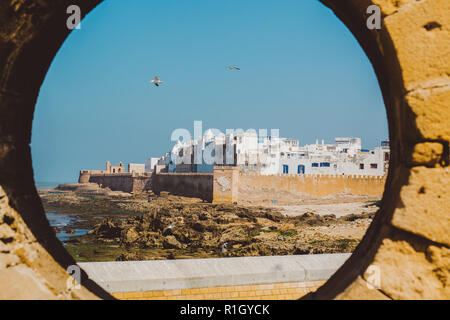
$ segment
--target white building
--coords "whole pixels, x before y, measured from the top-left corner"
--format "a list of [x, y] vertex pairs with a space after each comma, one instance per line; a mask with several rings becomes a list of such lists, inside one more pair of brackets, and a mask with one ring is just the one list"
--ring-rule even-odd
[[145, 164], [128, 163], [128, 172], [131, 173], [144, 173], [145, 171]]
[[153, 171], [155, 167], [158, 163], [161, 158], [162, 157], [158, 158], [152, 157], [153, 158], [149, 158], [145, 163], [145, 172], [153, 172]]
[[361, 148], [361, 138], [336, 138], [334, 144], [320, 144], [316, 140], [316, 144], [304, 146], [287, 153], [281, 156], [279, 173], [286, 174], [322, 174], [345, 175], [359, 175], [382, 176], [386, 174], [389, 160], [389, 150], [388, 143], [383, 147], [377, 147], [372, 150], [365, 150]]
[[265, 136], [258, 136], [256, 132], [241, 132], [224, 135], [220, 134], [214, 135], [212, 131], [208, 130], [203, 137], [185, 143], [177, 142], [171, 150], [169, 159], [163, 157], [169, 172], [212, 172], [214, 165], [235, 165], [239, 167], [241, 172], [253, 172], [265, 175], [286, 174], [323, 174], [346, 175], [364, 175], [381, 176], [386, 174], [389, 158], [389, 141], [383, 142], [382, 146], [369, 150], [361, 149], [361, 138], [335, 138], [334, 144], [325, 144], [323, 140], [320, 144], [317, 139], [315, 144], [300, 146], [299, 141], [294, 139]]
[[[227, 164], [227, 159], [234, 159], [233, 148], [227, 157], [226, 150], [226, 143], [227, 137], [223, 134], [215, 134], [210, 130], [208, 130], [203, 137], [184, 143], [177, 141], [169, 154], [168, 167], [168, 172], [212, 172], [214, 165], [218, 165]], [[229, 165], [233, 165], [235, 163], [230, 161]]]

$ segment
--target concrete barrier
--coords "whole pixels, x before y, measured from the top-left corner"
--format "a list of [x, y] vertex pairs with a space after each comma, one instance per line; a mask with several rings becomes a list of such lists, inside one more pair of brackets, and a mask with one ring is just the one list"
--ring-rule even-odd
[[136, 261], [79, 263], [90, 278], [110, 293], [126, 293], [166, 291], [186, 289], [201, 288], [228, 287], [228, 292], [237, 292], [241, 286], [253, 286], [253, 291], [257, 292], [257, 286], [266, 284], [305, 283], [324, 282], [347, 260], [350, 254], [321, 254], [313, 255], [272, 256], [258, 257], [219, 258], [199, 259]]

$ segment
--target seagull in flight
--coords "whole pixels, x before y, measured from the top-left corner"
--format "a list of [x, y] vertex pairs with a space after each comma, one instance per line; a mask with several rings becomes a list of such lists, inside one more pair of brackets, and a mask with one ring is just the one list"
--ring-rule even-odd
[[231, 70], [242, 70], [238, 67], [234, 66], [229, 66], [228, 69]]
[[156, 86], [158, 86], [164, 82], [160, 81], [159, 77], [157, 76], [155, 76], [153, 80], [150, 81]]

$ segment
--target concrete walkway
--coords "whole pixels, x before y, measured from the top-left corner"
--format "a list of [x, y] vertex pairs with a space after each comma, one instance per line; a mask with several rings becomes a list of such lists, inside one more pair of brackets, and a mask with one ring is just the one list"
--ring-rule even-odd
[[130, 292], [197, 288], [264, 284], [288, 282], [303, 282], [327, 280], [348, 258], [351, 254], [319, 254], [317, 255], [302, 255], [280, 256], [252, 257], [169, 260], [111, 262], [101, 262], [79, 263], [89, 276], [93, 280], [109, 292]]

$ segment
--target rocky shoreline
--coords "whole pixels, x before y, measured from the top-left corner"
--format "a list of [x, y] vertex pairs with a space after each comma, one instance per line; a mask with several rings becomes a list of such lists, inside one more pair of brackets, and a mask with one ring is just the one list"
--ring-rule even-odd
[[46, 211], [53, 210], [76, 217], [71, 228], [83, 228], [89, 231], [85, 235], [73, 237], [65, 243], [66, 248], [79, 261], [141, 260], [249, 256], [307, 254], [353, 252], [377, 210], [376, 202], [368, 202], [357, 212], [341, 215], [306, 212], [295, 215], [284, 214], [285, 207], [277, 207], [205, 203], [200, 200], [162, 194], [158, 197], [152, 194], [133, 195], [105, 190], [93, 185], [64, 185], [55, 190], [40, 193]]

